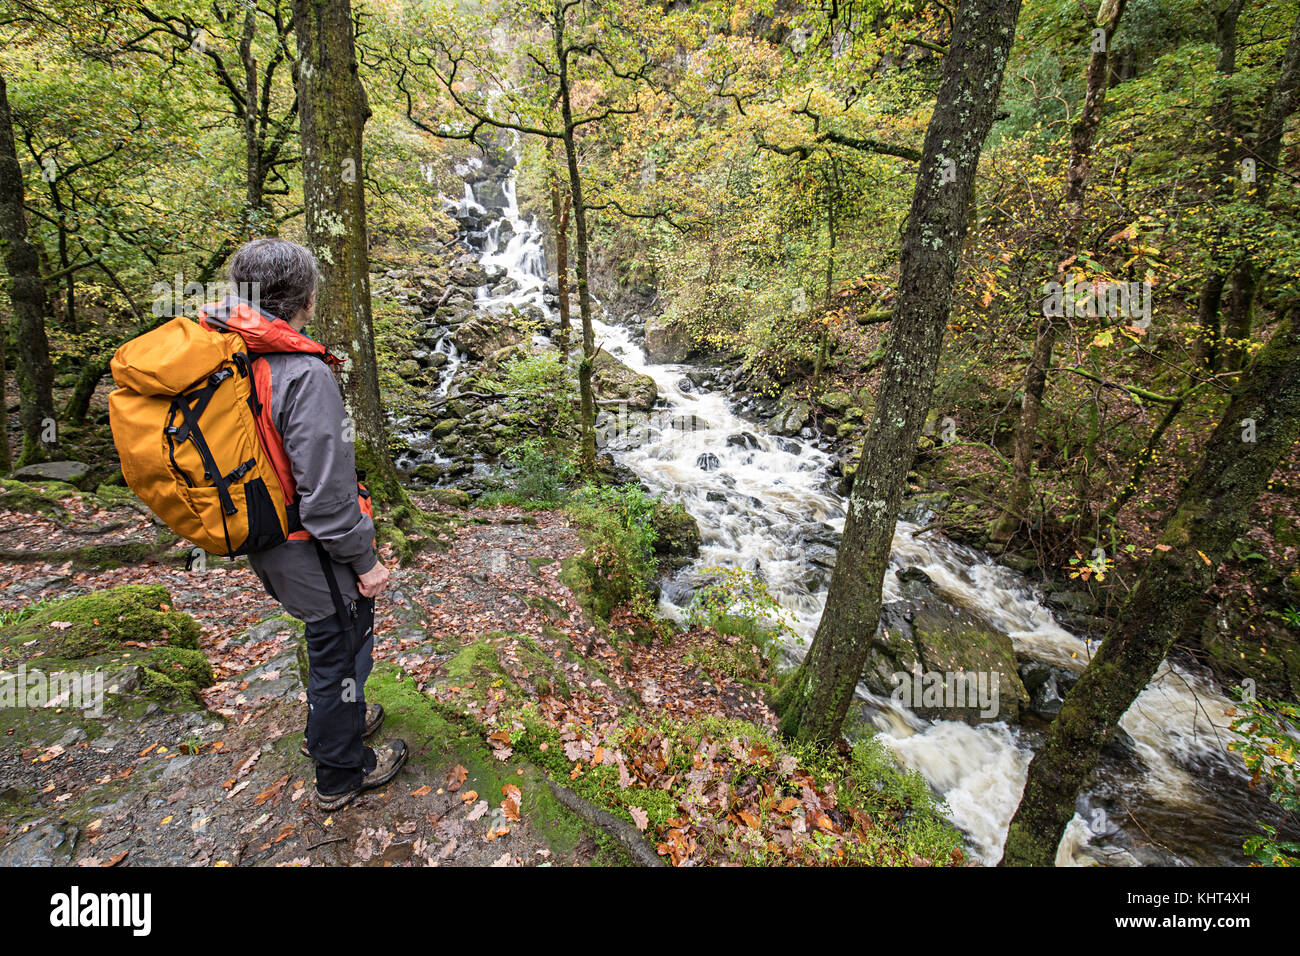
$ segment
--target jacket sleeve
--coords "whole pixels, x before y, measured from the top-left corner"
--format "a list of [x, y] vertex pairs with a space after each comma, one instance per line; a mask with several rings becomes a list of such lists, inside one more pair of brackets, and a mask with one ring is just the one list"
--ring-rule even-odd
[[360, 576], [373, 568], [377, 562], [374, 546], [374, 526], [371, 518], [363, 514], [358, 504], [354, 446], [345, 436], [347, 414], [335, 379], [327, 366], [315, 358], [305, 358], [300, 374], [288, 375], [278, 423], [300, 497], [300, 518], [303, 526], [337, 563], [349, 566]]

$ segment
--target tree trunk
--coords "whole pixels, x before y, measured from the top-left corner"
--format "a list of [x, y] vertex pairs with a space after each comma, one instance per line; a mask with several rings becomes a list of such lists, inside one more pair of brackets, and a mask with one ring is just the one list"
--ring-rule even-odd
[[[1300, 15], [1294, 23], [1289, 42], [1280, 65], [1279, 74], [1265, 102], [1251, 151], [1255, 162], [1256, 174], [1255, 182], [1248, 187], [1248, 199], [1261, 208], [1266, 204], [1280, 157], [1283, 132], [1287, 118], [1300, 106]], [[1229, 288], [1228, 303], [1229, 313], [1223, 350], [1224, 367], [1231, 371], [1241, 368], [1248, 353], [1250, 336], [1253, 324], [1253, 307], [1261, 274], [1248, 250], [1234, 268]]]
[[0, 472], [8, 473], [12, 468], [12, 459], [8, 436], [7, 355], [8, 350], [5, 346], [8, 331], [7, 327], [0, 329]]
[[[1024, 794], [1008, 834], [1003, 865], [1052, 865], [1064, 829], [1074, 814], [1078, 791], [1097, 766], [1101, 747], [1111, 738], [1118, 722], [1155, 673], [1200, 598], [1212, 586], [1217, 568], [1234, 542], [1247, 528], [1250, 510], [1280, 462], [1300, 438], [1300, 328], [1293, 315], [1284, 321], [1246, 371], [1192, 478], [1179, 497], [1162, 530], [1159, 541], [1098, 652], [1066, 700], [1051, 727], [1047, 741], [1031, 762]], [[1245, 421], [1253, 420], [1255, 442], [1245, 441]]]
[[[1225, 282], [1222, 245], [1227, 237], [1227, 229], [1221, 226], [1215, 232], [1210, 251], [1211, 270], [1198, 300], [1198, 324], [1199, 332], [1194, 355], [1197, 366], [1216, 372], [1219, 366], [1219, 309]], [[1231, 87], [1227, 83], [1217, 100], [1214, 115], [1214, 137], [1217, 142], [1214, 192], [1222, 200], [1232, 194], [1236, 160], [1235, 109]], [[1237, 24], [1245, 0], [1230, 0], [1216, 16], [1216, 72], [1221, 79], [1235, 74], [1235, 58], [1237, 46]]]
[[550, 185], [553, 225], [555, 231], [557, 288], [560, 326], [557, 336], [557, 344], [562, 358], [567, 364], [571, 335], [571, 321], [569, 297], [569, 265], [568, 228], [571, 198], [564, 194], [558, 175], [552, 170], [550, 177]]
[[258, 137], [258, 67], [253, 45], [256, 34], [256, 8], [250, 8], [246, 14], [239, 50], [244, 72], [244, 134], [246, 158], [245, 179], [245, 232], [251, 239], [263, 212], [263, 191], [265, 176], [262, 166], [262, 152]]
[[1210, 371], [1217, 371], [1220, 363], [1220, 340], [1219, 313], [1225, 281], [1225, 275], [1216, 268], [1207, 278], [1198, 297], [1197, 322], [1199, 332], [1194, 351], [1194, 362], [1197, 367]]
[[[16, 375], [20, 393], [23, 446], [17, 462], [21, 465], [44, 459], [49, 447], [43, 439], [54, 421], [53, 374], [44, 320], [49, 310], [37, 252], [28, 239], [24, 208], [24, 183], [16, 152], [5, 80], [0, 75], [0, 243], [10, 282], [10, 296], [15, 317], [9, 331], [17, 356]], [[8, 413], [0, 407], [0, 419]]]
[[344, 360], [341, 376], [344, 397], [356, 438], [358, 468], [365, 471], [372, 494], [380, 502], [406, 501], [388, 451], [387, 428], [380, 397], [371, 308], [362, 149], [363, 127], [371, 112], [358, 74], [350, 0], [294, 0], [293, 7], [299, 54], [299, 106], [307, 240], [319, 260], [323, 279], [317, 294], [315, 324], [321, 340]]
[[[1077, 252], [1083, 227], [1083, 204], [1091, 163], [1091, 158], [1109, 81], [1109, 57], [1114, 35], [1128, 0], [1104, 0], [1095, 22], [1104, 32], [1102, 42], [1093, 46], [1088, 64], [1084, 105], [1071, 131], [1071, 141], [1064, 200], [1065, 228], [1062, 240], [1063, 256], [1056, 275], [1056, 282], [1063, 282], [1065, 268]], [[1034, 350], [1025, 375], [1021, 415], [1015, 442], [1012, 485], [1004, 513], [993, 529], [995, 538], [1007, 541], [1027, 519], [1027, 507], [1031, 490], [1033, 450], [1037, 440], [1047, 376], [1050, 369], [1057, 331], [1054, 317], [1045, 315], [1037, 323]]]
[[779, 702], [783, 731], [804, 740], [830, 740], [838, 737], [878, 624], [883, 579], [905, 481], [928, 410], [936, 368], [951, 305], [953, 284], [968, 220], [968, 210], [982, 145], [992, 124], [1007, 55], [1014, 36], [1021, 0], [963, 0], [958, 9], [935, 108], [928, 126], [920, 168], [902, 245], [898, 299], [888, 338], [875, 410], [850, 497], [846, 524], [823, 616], [808, 656], [783, 687]]
[[1221, 354], [1221, 367], [1227, 371], [1239, 371], [1244, 365], [1248, 352], [1253, 319], [1255, 295], [1258, 281], [1257, 271], [1251, 259], [1245, 259], [1233, 270], [1227, 296], [1227, 315], [1223, 330]]
[[558, 64], [560, 101], [563, 127], [563, 139], [572, 199], [576, 248], [575, 268], [582, 326], [583, 356], [579, 365], [580, 416], [580, 471], [589, 478], [595, 471], [596, 448], [595, 439], [595, 402], [592, 383], [592, 375], [595, 350], [588, 279], [588, 236], [581, 175], [578, 166], [574, 120], [569, 86], [568, 59], [571, 52], [564, 41], [566, 6], [556, 2], [553, 16], [553, 33]]

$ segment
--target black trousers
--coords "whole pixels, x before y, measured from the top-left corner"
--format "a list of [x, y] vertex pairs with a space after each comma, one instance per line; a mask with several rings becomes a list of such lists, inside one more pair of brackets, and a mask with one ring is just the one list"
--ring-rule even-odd
[[374, 751], [363, 744], [365, 709], [364, 685], [372, 669], [374, 600], [363, 597], [346, 605], [348, 620], [341, 620], [338, 614], [305, 626], [309, 668], [307, 692], [308, 701], [307, 746], [317, 765], [317, 787], [322, 793], [333, 794], [353, 789], [376, 766]]

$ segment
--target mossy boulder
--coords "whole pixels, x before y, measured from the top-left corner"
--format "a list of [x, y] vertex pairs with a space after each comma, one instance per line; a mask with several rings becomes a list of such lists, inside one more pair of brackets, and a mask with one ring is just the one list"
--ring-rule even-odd
[[28, 482], [10, 479], [0, 479], [0, 507], [11, 510], [28, 512], [51, 513], [62, 510], [61, 501], [66, 498], [80, 496], [79, 490], [72, 485], [59, 481], [40, 481]]
[[199, 691], [215, 683], [215, 676], [209, 663], [201, 650], [167, 646], [153, 649], [143, 663], [143, 689], [147, 695], [170, 702], [200, 703]]
[[825, 393], [820, 400], [820, 404], [837, 415], [845, 413], [853, 404], [853, 398], [848, 392], [835, 390]]
[[862, 680], [872, 692], [897, 699], [917, 715], [929, 719], [962, 720], [971, 723], [1001, 720], [1019, 721], [1021, 708], [1029, 703], [1029, 695], [1020, 677], [1011, 637], [941, 597], [928, 577], [916, 569], [902, 569], [897, 573], [903, 584], [903, 599], [883, 606], [879, 626], [871, 644]]
[[658, 400], [658, 389], [653, 379], [635, 371], [608, 353], [601, 350], [592, 362], [592, 378], [593, 388], [600, 399], [623, 402], [632, 411], [649, 411]]
[[524, 333], [512, 315], [485, 314], [476, 315], [461, 324], [454, 332], [452, 338], [457, 348], [472, 359], [480, 360], [499, 350], [523, 341]]
[[768, 422], [768, 429], [780, 435], [790, 437], [798, 435], [803, 428], [807, 426], [811, 412], [809, 405], [805, 402], [799, 401], [783, 402], [779, 409]]
[[470, 495], [464, 490], [452, 488], [434, 489], [427, 493], [429, 497], [438, 502], [447, 506], [461, 508], [468, 507], [470, 500]]
[[163, 585], [129, 585], [66, 599], [41, 608], [18, 623], [0, 632], [0, 643], [16, 647], [31, 644], [26, 650], [36, 653], [74, 659], [118, 649], [124, 641], [160, 642], [175, 648], [198, 649], [199, 624], [189, 615], [173, 610], [171, 596]]
[[670, 505], [658, 502], [652, 512], [651, 523], [656, 533], [654, 552], [672, 568], [683, 567], [700, 554], [701, 534], [698, 523], [680, 504]]

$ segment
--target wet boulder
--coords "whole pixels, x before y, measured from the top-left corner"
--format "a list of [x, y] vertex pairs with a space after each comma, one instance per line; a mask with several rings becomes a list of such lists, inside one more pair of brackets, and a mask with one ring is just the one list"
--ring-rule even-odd
[[473, 316], [458, 326], [452, 336], [453, 342], [460, 351], [472, 359], [480, 360], [499, 350], [523, 341], [523, 332], [510, 315], [482, 313]]
[[782, 404], [777, 412], [768, 422], [768, 429], [782, 436], [791, 437], [798, 436], [809, 422], [810, 416], [810, 408], [806, 402], [795, 401]]
[[1026, 709], [1039, 717], [1050, 721], [1060, 712], [1064, 699], [1078, 679], [1078, 675], [1066, 668], [1053, 665], [1043, 661], [1030, 659], [1021, 664], [1018, 669], [1022, 682], [1031, 697]]
[[964, 609], [945, 600], [927, 576], [917, 569], [903, 569], [898, 575], [902, 585], [903, 597], [882, 607], [878, 629], [870, 645], [863, 681], [872, 692], [891, 697], [925, 719], [960, 720], [970, 723], [1019, 720], [1022, 709], [1031, 702], [1021, 678], [1011, 638]]
[[721, 463], [717, 455], [710, 452], [706, 452], [701, 454], [697, 457], [696, 464], [701, 470], [710, 471], [718, 469]]
[[482, 266], [473, 261], [462, 261], [452, 267], [449, 276], [452, 283], [463, 288], [477, 288], [486, 284], [488, 280], [486, 272]]
[[630, 411], [649, 411], [658, 399], [658, 389], [653, 379], [632, 369], [605, 351], [600, 351], [592, 362], [592, 384], [599, 399], [624, 403]]
[[656, 504], [651, 516], [651, 524], [656, 533], [654, 551], [664, 564], [673, 569], [684, 567], [700, 553], [701, 535], [698, 523], [681, 505], [668, 505], [661, 502]]
[[691, 342], [689, 331], [682, 324], [672, 322], [662, 314], [647, 318], [645, 325], [645, 349], [649, 361], [658, 364], [677, 364], [685, 361], [691, 354]]

